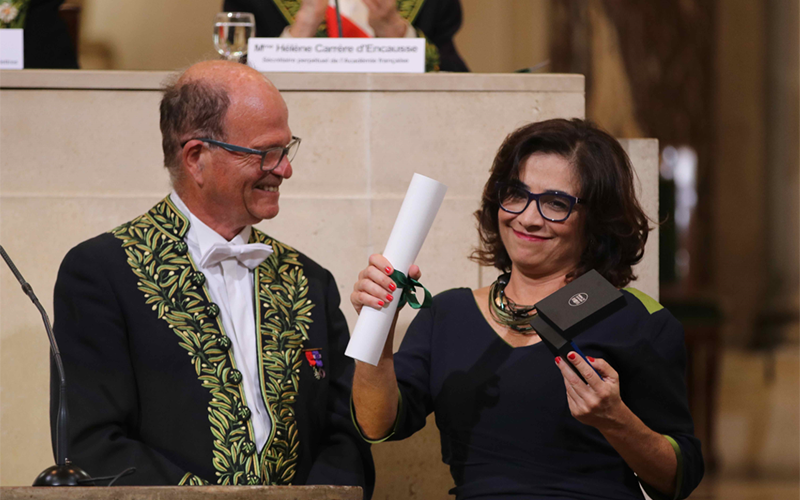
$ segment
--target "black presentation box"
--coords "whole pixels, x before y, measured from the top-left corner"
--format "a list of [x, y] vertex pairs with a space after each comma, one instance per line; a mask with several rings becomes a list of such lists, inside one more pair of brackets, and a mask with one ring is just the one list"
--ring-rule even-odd
[[612, 314], [624, 305], [622, 293], [596, 271], [591, 270], [535, 304], [537, 315], [529, 322], [545, 344], [555, 356], [560, 356], [585, 383], [584, 378], [566, 357], [570, 351], [575, 351], [591, 366], [588, 360], [572, 340], [576, 336], [587, 328]]
[[537, 312], [564, 337], [570, 340], [582, 331], [603, 319], [621, 307], [623, 294], [595, 270], [591, 270], [535, 304]]

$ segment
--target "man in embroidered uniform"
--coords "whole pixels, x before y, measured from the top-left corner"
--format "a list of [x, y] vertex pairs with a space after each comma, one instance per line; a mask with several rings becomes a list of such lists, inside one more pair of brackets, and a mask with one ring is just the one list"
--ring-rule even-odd
[[[349, 388], [353, 365], [344, 355], [348, 334], [333, 276], [306, 256], [250, 226], [278, 214], [281, 183], [292, 176], [291, 160], [301, 141], [290, 133], [287, 108], [277, 89], [259, 73], [241, 64], [215, 61], [194, 65], [165, 91], [161, 104], [162, 146], [174, 191], [145, 214], [72, 249], [62, 263], [55, 289], [55, 332], [63, 356], [69, 387], [69, 443], [72, 460], [94, 476], [111, 475], [133, 465], [138, 472], [119, 481], [123, 484], [337, 484], [365, 486], [365, 497], [370, 498], [375, 475], [370, 452], [356, 433], [349, 415]], [[55, 418], [58, 388], [53, 384], [51, 418]]]
[[[426, 71], [440, 71], [462, 72], [469, 71], [454, 45], [453, 38], [460, 28], [462, 21], [461, 0], [338, 0], [343, 36], [356, 38], [373, 37], [387, 38], [420, 37], [426, 39]], [[224, 0], [223, 11], [253, 12], [256, 22], [256, 37], [339, 37], [338, 24], [334, 6], [336, 0]]]

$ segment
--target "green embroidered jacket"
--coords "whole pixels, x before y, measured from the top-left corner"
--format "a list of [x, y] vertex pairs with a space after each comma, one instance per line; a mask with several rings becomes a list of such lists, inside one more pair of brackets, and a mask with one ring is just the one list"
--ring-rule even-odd
[[[336, 285], [330, 273], [298, 251], [254, 229], [251, 240], [272, 245], [274, 253], [254, 270], [255, 304], [262, 395], [272, 419], [272, 432], [261, 451], [254, 444], [251, 416], [232, 351], [219, 316], [220, 308], [212, 302], [204, 284], [205, 278], [190, 257], [184, 237], [190, 224], [167, 197], [145, 214], [71, 250], [61, 265], [55, 291], [55, 332], [63, 356], [69, 388], [69, 447], [71, 460], [95, 476], [112, 475], [132, 465], [138, 472], [119, 481], [128, 484], [360, 484], [370, 493], [375, 478], [369, 450], [358, 437], [349, 418], [349, 396], [353, 365], [343, 354], [349, 337]], [[314, 368], [305, 353], [308, 349], [320, 353], [325, 372]]]

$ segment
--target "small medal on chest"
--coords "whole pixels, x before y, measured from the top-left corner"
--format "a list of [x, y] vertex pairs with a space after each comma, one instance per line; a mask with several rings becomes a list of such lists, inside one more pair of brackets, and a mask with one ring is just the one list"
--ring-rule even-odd
[[304, 349], [305, 357], [313, 371], [315, 378], [318, 380], [325, 378], [326, 374], [323, 365], [321, 350], [320, 348], [310, 348], [308, 349]]

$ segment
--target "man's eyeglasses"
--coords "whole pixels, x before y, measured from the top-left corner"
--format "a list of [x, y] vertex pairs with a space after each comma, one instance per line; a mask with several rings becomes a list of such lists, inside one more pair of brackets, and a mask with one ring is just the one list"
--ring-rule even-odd
[[[285, 157], [291, 162], [299, 149], [301, 138], [293, 136], [288, 145], [284, 147], [275, 147], [264, 150], [258, 150], [230, 144], [208, 138], [195, 138], [189, 140], [198, 140], [221, 148], [231, 152], [258, 155], [261, 157], [260, 169], [265, 172], [269, 172], [278, 167]], [[181, 144], [181, 148], [189, 141], [187, 140]]]
[[578, 198], [560, 191], [551, 191], [535, 194], [519, 185], [504, 182], [497, 184], [499, 205], [501, 209], [511, 214], [520, 214], [527, 209], [531, 201], [535, 200], [540, 214], [544, 218], [553, 222], [562, 222], [569, 217], [575, 204], [583, 202]]

